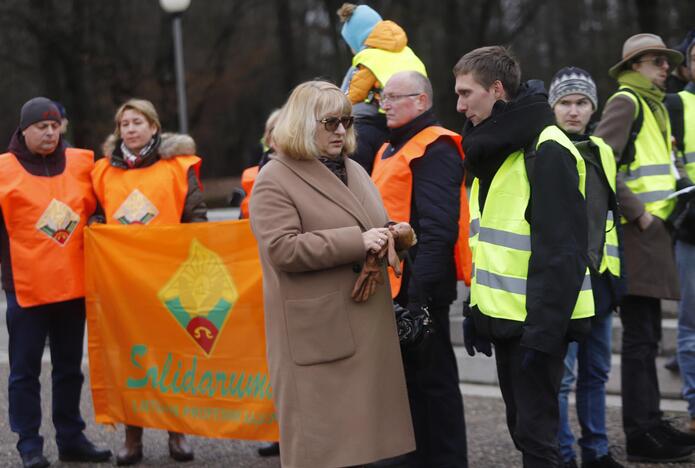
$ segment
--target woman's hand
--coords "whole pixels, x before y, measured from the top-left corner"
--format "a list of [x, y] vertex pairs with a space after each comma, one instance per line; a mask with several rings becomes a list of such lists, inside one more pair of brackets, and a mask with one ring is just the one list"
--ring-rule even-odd
[[388, 228], [374, 228], [362, 233], [363, 241], [365, 249], [365, 252], [377, 252], [381, 250], [384, 245], [385, 247], [388, 237]]

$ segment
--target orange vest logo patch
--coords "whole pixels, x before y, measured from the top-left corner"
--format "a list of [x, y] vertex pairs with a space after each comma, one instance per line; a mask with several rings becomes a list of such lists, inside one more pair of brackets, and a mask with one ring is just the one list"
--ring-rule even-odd
[[118, 220], [121, 224], [147, 224], [159, 214], [159, 210], [144, 194], [137, 189], [132, 191], [114, 214], [113, 217]]
[[194, 239], [191, 243], [188, 257], [165, 286], [159, 291], [158, 296], [160, 300], [188, 334], [209, 357], [211, 355], [215, 344], [239, 295], [235, 285], [222, 260], [217, 254]]
[[66, 244], [80, 221], [79, 215], [72, 210], [67, 204], [53, 198], [35, 225], [38, 230], [48, 236], [57, 243], [62, 246]]

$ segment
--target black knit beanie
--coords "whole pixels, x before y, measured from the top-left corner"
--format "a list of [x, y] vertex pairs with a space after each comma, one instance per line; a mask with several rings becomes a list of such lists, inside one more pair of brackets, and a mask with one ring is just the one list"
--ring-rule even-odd
[[35, 123], [46, 120], [51, 120], [60, 123], [61, 121], [61, 117], [60, 112], [52, 100], [44, 97], [35, 97], [26, 102], [22, 107], [20, 115], [20, 129], [23, 130]]
[[580, 94], [586, 96], [592, 103], [595, 110], [598, 106], [598, 102], [596, 85], [590, 74], [586, 71], [577, 67], [565, 67], [558, 71], [552, 79], [549, 91], [549, 103], [552, 108], [563, 97], [572, 94]]

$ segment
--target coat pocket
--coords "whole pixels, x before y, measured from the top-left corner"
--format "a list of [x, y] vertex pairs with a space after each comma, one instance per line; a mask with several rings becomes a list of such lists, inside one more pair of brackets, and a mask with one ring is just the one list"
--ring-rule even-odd
[[324, 363], [339, 360], [352, 356], [356, 350], [353, 336], [347, 312], [340, 292], [337, 291], [321, 297], [301, 300], [285, 300], [285, 314], [287, 325], [289, 345], [294, 362], [299, 365], [310, 365]]

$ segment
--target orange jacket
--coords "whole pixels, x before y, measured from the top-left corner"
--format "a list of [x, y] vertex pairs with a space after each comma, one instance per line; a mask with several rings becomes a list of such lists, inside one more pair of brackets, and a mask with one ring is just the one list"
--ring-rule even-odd
[[248, 168], [243, 171], [241, 178], [241, 182], [242, 188], [246, 194], [240, 205], [241, 216], [244, 220], [249, 218], [249, 204], [252, 191], [254, 183], [259, 171], [259, 166], [257, 165]]
[[191, 167], [198, 171], [202, 160], [193, 154], [160, 160], [149, 166], [140, 168], [124, 169], [112, 166], [106, 157], [97, 162], [91, 174], [95, 193], [104, 211], [107, 224], [115, 223], [126, 224], [150, 224], [155, 225], [180, 223], [188, 189], [188, 172]]
[[0, 201], [8, 235], [14, 285], [18, 303], [23, 307], [28, 307], [80, 298], [84, 296], [84, 270], [83, 229], [89, 216], [95, 211], [96, 203], [91, 184], [90, 173], [94, 165], [93, 152], [86, 150], [71, 148], [65, 150], [66, 166], [61, 174], [49, 177], [35, 176], [28, 173], [12, 153], [0, 154]]
[[[442, 127], [430, 126], [421, 131], [412, 138], [394, 155], [386, 159], [381, 158], [389, 143], [384, 144], [375, 157], [372, 179], [380, 192], [390, 220], [397, 222], [410, 222], [411, 218], [412, 176], [410, 165], [413, 160], [425, 156], [426, 147], [442, 137], [448, 137], [454, 142], [462, 159], [465, 157], [461, 145], [461, 136]], [[460, 195], [460, 210], [458, 226], [458, 239], [454, 248], [454, 258], [456, 263], [457, 279], [462, 280], [469, 286], [471, 273], [471, 254], [468, 243], [469, 223], [469, 213], [465, 182], [462, 181]], [[400, 290], [401, 279], [396, 277], [389, 268], [389, 275], [394, 299]]]

